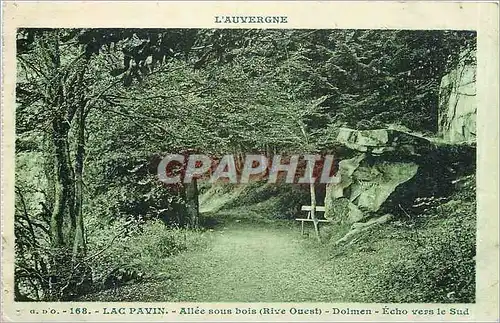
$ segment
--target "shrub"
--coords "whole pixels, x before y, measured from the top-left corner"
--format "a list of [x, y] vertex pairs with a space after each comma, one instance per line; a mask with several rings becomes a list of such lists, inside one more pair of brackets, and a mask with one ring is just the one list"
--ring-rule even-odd
[[[415, 228], [409, 239], [414, 246], [415, 253], [405, 256], [406, 259], [389, 264], [384, 271], [376, 289], [375, 295], [376, 301], [391, 302], [425, 302], [448, 303], [470, 303], [475, 301], [475, 261], [476, 239], [475, 203], [461, 200], [456, 203], [448, 203], [435, 209], [436, 218], [427, 224], [424, 230]], [[446, 214], [442, 213], [445, 209]]]
[[101, 250], [97, 257], [93, 258], [90, 265], [92, 269], [94, 286], [95, 290], [111, 288], [133, 281], [146, 278], [153, 278], [158, 270], [158, 266], [169, 258], [183, 251], [193, 250], [203, 246], [206, 242], [203, 232], [178, 228], [169, 228], [160, 220], [153, 220], [145, 223], [131, 226], [123, 221], [119, 221], [107, 226], [107, 229], [96, 232], [89, 243], [89, 250]]

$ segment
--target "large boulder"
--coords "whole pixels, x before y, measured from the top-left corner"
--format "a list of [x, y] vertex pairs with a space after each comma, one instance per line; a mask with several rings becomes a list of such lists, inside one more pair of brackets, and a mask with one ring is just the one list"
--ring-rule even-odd
[[427, 139], [400, 131], [389, 129], [365, 130], [357, 130], [342, 128], [336, 140], [350, 150], [350, 157], [340, 161], [338, 173], [339, 181], [327, 185], [325, 200], [325, 216], [335, 222], [350, 224], [366, 220], [375, 216], [386, 214], [402, 203], [408, 202], [422, 187], [423, 178], [428, 177], [429, 168], [423, 160], [427, 158], [432, 146]]
[[438, 126], [440, 135], [447, 141], [452, 143], [463, 142], [475, 142], [476, 138], [476, 118], [477, 112], [476, 89], [476, 65], [474, 61], [475, 52], [463, 53], [459, 65], [442, 78], [440, 86], [439, 95]]
[[365, 153], [350, 159], [342, 160], [339, 164], [339, 168], [340, 182], [335, 184], [328, 184], [326, 192], [325, 203], [326, 208], [325, 215], [327, 218], [331, 218], [349, 223], [355, 223], [381, 211], [384, 204], [396, 191], [398, 187], [414, 178], [417, 173], [419, 167], [415, 162], [407, 161], [398, 162], [394, 161], [386, 161], [382, 158], [370, 158]]
[[393, 129], [358, 130], [356, 130], [345, 128], [340, 128], [337, 138], [338, 142], [353, 150], [361, 152], [368, 152], [374, 155], [379, 155], [389, 153], [394, 153], [406, 155], [420, 155], [423, 151], [427, 151], [430, 143], [427, 139], [401, 131]]

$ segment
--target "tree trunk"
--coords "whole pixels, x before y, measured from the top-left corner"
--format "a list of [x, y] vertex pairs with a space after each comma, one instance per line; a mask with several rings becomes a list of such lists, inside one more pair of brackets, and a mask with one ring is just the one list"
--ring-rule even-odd
[[[63, 246], [67, 241], [76, 226], [76, 221], [74, 217], [73, 208], [74, 189], [73, 188], [73, 173], [70, 162], [68, 133], [69, 131], [69, 125], [60, 118], [55, 118], [52, 125], [53, 136], [52, 139], [54, 147], [54, 165], [53, 173], [54, 179], [54, 204], [51, 217], [50, 229], [53, 246], [58, 247]], [[67, 215], [70, 219], [65, 219]]]
[[313, 221], [316, 236], [319, 242], [321, 242], [321, 240], [319, 232], [319, 223], [315, 213], [316, 209], [316, 197], [315, 186], [313, 182], [311, 182], [310, 185], [311, 205], [311, 217]]
[[198, 228], [199, 222], [199, 207], [198, 194], [197, 179], [193, 178], [191, 182], [187, 184], [186, 189], [186, 206], [187, 214], [188, 226], [195, 229]]
[[75, 161], [75, 204], [74, 209], [76, 220], [76, 224], [73, 251], [73, 257], [84, 255], [86, 252], [86, 246], [84, 234], [84, 230], [83, 211], [82, 207], [83, 203], [83, 172], [85, 149], [85, 110], [83, 105], [79, 108], [78, 115], [78, 124], [77, 145], [77, 149]]

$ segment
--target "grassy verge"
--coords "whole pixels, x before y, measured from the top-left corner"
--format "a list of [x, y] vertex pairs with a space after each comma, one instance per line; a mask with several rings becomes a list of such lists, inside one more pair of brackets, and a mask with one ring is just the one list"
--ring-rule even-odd
[[123, 232], [123, 223], [117, 223], [105, 231], [101, 231], [99, 236], [93, 236], [89, 244], [92, 250], [101, 250], [99, 254], [89, 262], [93, 272], [93, 282], [92, 291], [79, 300], [86, 301], [99, 301], [103, 299], [110, 300], [124, 301], [129, 297], [143, 292], [144, 286], [151, 285], [160, 280], [169, 280], [173, 279], [174, 274], [163, 270], [169, 259], [181, 253], [205, 248], [210, 240], [210, 232], [203, 230], [198, 231], [183, 229], [168, 228], [158, 219], [144, 224], [130, 232]]
[[324, 239], [331, 242], [321, 246], [308, 242], [311, 248], [316, 248], [319, 252], [328, 253], [333, 267], [337, 268], [336, 272], [346, 273], [339, 282], [341, 286], [348, 280], [351, 284], [350, 289], [346, 289], [346, 298], [358, 302], [393, 302], [468, 303], [475, 301], [475, 275], [476, 223], [475, 178], [471, 177], [456, 191], [446, 203], [439, 203], [411, 219], [400, 219], [391, 223], [374, 227], [356, 237], [356, 243], [338, 246], [332, 243], [348, 231], [346, 227], [338, 226], [330, 227], [324, 230]]

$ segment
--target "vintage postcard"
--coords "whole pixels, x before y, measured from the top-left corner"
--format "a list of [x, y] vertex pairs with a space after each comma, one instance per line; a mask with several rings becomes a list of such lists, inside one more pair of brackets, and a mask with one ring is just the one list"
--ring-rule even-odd
[[119, 2], [10, 1], [3, 3], [2, 38], [2, 320], [9, 322], [84, 322], [299, 321], [499, 321], [498, 310], [498, 177], [499, 57], [498, 2], [307, 2], [230, 2]]

